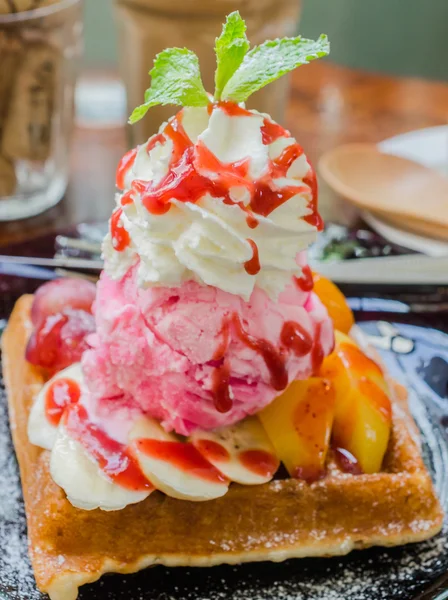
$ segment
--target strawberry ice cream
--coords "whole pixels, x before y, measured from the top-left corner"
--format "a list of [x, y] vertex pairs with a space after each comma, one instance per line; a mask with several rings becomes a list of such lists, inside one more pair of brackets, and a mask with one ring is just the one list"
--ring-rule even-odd
[[197, 428], [210, 429], [234, 423], [264, 408], [294, 379], [304, 379], [315, 373], [333, 345], [333, 329], [325, 308], [311, 291], [312, 279], [304, 252], [322, 223], [317, 210], [316, 177], [301, 148], [287, 131], [265, 116], [232, 103], [218, 103], [207, 108], [184, 108], [145, 144], [127, 154], [118, 168], [117, 187], [122, 188], [104, 245], [105, 270], [99, 283], [96, 304], [97, 333], [93, 348], [83, 359], [84, 376], [94, 399], [104, 407], [108, 402], [133, 407], [160, 421], [166, 430], [188, 435]]
[[83, 366], [86, 379], [93, 396], [106, 402], [124, 401], [162, 422], [165, 429], [188, 436], [195, 428], [210, 429], [234, 423], [266, 406], [293, 380], [308, 378], [321, 358], [330, 352], [333, 342], [333, 328], [325, 310], [316, 295], [299, 289], [300, 283], [291, 282], [275, 303], [261, 289], [255, 289], [248, 304], [239, 297], [210, 286], [202, 286], [192, 281], [176, 288], [162, 288], [138, 289], [135, 266], [119, 281], [113, 281], [104, 273], [98, 286], [96, 306], [97, 335], [94, 349], [84, 355]]

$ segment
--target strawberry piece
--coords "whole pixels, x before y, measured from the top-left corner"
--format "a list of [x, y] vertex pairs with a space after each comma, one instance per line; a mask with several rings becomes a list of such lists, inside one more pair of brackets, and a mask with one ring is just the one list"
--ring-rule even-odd
[[94, 317], [89, 313], [83, 310], [67, 308], [60, 313], [48, 315], [34, 331], [29, 340], [26, 351], [26, 359], [31, 363], [46, 369], [52, 373], [59, 371], [80, 360], [83, 352], [89, 348], [86, 337], [95, 331], [95, 324]]
[[96, 293], [96, 286], [92, 283], [86, 280], [65, 278], [51, 281], [46, 283], [39, 288], [35, 294], [31, 312], [31, 318], [33, 325], [37, 328], [42, 325], [48, 316], [62, 313], [66, 308], [77, 309], [91, 313]]

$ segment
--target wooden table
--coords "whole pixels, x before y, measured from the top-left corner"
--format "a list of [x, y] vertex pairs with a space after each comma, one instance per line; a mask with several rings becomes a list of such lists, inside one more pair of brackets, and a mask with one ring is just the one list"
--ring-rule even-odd
[[[414, 129], [448, 123], [448, 84], [414, 79], [393, 77], [353, 70], [326, 62], [320, 61], [299, 69], [293, 74], [290, 104], [287, 113], [286, 124], [304, 148], [311, 160], [315, 162], [323, 152], [342, 143], [358, 141], [376, 142], [388, 137]], [[59, 206], [38, 217], [24, 221], [0, 225], [0, 244], [6, 244], [87, 220], [104, 220], [108, 218], [113, 207], [115, 170], [119, 159], [126, 149], [126, 134], [124, 128], [96, 130], [78, 128], [75, 132], [72, 152], [71, 179], [66, 196]], [[331, 192], [322, 185], [321, 192], [321, 206], [324, 217], [341, 220], [341, 205]]]

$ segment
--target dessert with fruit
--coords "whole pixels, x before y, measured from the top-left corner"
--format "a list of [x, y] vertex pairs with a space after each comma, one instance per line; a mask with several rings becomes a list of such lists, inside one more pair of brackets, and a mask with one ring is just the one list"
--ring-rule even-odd
[[156, 104], [174, 104], [183, 108], [144, 144], [125, 154], [118, 167], [116, 204], [103, 245], [104, 269], [98, 284], [65, 278], [44, 284], [34, 296], [24, 296], [17, 302], [2, 343], [13, 436], [20, 467], [27, 513], [30, 551], [38, 587], [54, 600], [73, 600], [81, 584], [94, 581], [107, 572], [129, 573], [154, 564], [199, 566], [346, 553], [355, 548], [425, 540], [441, 530], [442, 512], [423, 462], [403, 390], [392, 381], [372, 350], [364, 345], [345, 299], [333, 283], [310, 270], [305, 252], [323, 225], [318, 211], [316, 175], [302, 148], [285, 128], [243, 104], [252, 93], [294, 68], [329, 52], [325, 35], [315, 41], [297, 38], [269, 41], [250, 50], [241, 16], [230, 14], [216, 43], [217, 66], [214, 96], [203, 90], [197, 57], [187, 49], [170, 48], [156, 57], [144, 103], [133, 112], [131, 123]]

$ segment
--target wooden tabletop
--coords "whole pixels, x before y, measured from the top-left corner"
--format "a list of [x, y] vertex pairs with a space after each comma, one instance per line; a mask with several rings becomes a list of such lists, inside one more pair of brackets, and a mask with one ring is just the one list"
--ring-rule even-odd
[[[448, 124], [448, 84], [408, 78], [400, 78], [358, 71], [320, 61], [297, 70], [292, 77], [291, 99], [286, 118], [286, 124], [314, 162], [327, 150], [345, 142], [377, 142], [385, 138], [414, 129]], [[4, 245], [83, 221], [108, 219], [113, 207], [115, 170], [119, 159], [126, 149], [126, 128], [104, 129], [88, 129], [76, 128], [73, 141], [70, 182], [66, 196], [58, 206], [38, 217], [19, 222], [0, 225], [0, 244]], [[325, 218], [344, 220], [351, 217], [340, 217], [344, 210], [339, 201], [325, 186], [321, 186], [321, 207]]]

